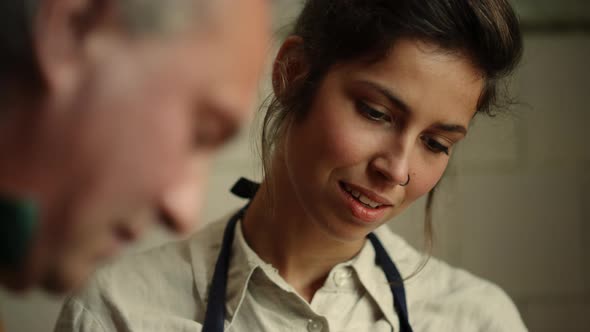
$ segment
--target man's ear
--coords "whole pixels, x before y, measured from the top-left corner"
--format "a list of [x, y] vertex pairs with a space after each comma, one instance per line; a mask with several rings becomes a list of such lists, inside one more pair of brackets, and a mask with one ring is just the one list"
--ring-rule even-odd
[[114, 0], [64, 0], [50, 1], [38, 1], [38, 7], [34, 16], [32, 29], [33, 45], [40, 71], [49, 94], [58, 99], [67, 98], [74, 91], [81, 80], [88, 59], [87, 48], [89, 40], [99, 31], [101, 26], [106, 24], [109, 8], [113, 8]]
[[289, 36], [281, 46], [275, 59], [273, 66], [272, 80], [273, 90], [276, 96], [283, 96], [286, 90], [298, 83], [308, 74], [309, 66], [307, 59], [304, 53], [304, 40], [298, 36]]

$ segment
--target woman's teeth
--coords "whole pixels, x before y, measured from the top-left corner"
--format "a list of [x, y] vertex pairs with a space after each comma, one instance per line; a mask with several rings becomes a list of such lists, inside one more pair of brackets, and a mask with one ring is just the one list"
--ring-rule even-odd
[[372, 208], [376, 208], [380, 206], [381, 204], [375, 202], [366, 197], [367, 196], [360, 195], [359, 200], [360, 201], [365, 204], [371, 207]]
[[358, 191], [352, 189], [346, 184], [344, 184], [344, 189], [360, 202], [372, 208], [376, 208], [382, 205], [382, 204], [376, 202], [363, 195]]

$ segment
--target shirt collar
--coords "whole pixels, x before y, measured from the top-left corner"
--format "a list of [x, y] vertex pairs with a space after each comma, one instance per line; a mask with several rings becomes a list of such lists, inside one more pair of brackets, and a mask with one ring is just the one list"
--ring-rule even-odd
[[[223, 235], [228, 222], [236, 211], [231, 214], [226, 216], [220, 220], [209, 224], [190, 238], [190, 252], [196, 295], [201, 302], [204, 308], [208, 305], [209, 291], [222, 243]], [[232, 244], [232, 255], [228, 275], [228, 284], [226, 290], [226, 311], [227, 309], [226, 325], [233, 320], [234, 314], [242, 299], [252, 270], [242, 250], [237, 249], [237, 241], [241, 236], [241, 230], [238, 225]]]
[[375, 302], [388, 322], [393, 326], [395, 331], [399, 330], [399, 320], [394, 307], [393, 296], [389, 283], [383, 271], [375, 262], [375, 250], [368, 239], [359, 253], [352, 262], [352, 267], [361, 283], [369, 295]]
[[[285, 282], [271, 265], [263, 261], [250, 247], [244, 238], [240, 221], [237, 225], [232, 250], [232, 261], [235, 258], [230, 267], [230, 275], [234, 269], [235, 273], [231, 278], [233, 287], [228, 287], [228, 313], [233, 316], [238, 310], [247, 289], [247, 285], [253, 273], [257, 268], [262, 270], [268, 279], [287, 292], [294, 292], [291, 286]], [[349, 261], [341, 263], [333, 268], [328, 278], [332, 280], [331, 276], [350, 267], [354, 270], [360, 283], [375, 302], [385, 317], [395, 330], [399, 330], [399, 320], [394, 306], [393, 297], [390, 286], [383, 271], [375, 262], [375, 251], [370, 241], [366, 241], [359, 254]], [[377, 235], [388, 240], [393, 234], [389, 229], [378, 230]], [[229, 288], [239, 290], [230, 295]], [[407, 265], [406, 259], [402, 261], [403, 265]]]
[[[226, 307], [229, 321], [232, 321], [241, 304], [253, 273], [257, 269], [264, 271], [266, 276], [282, 288], [288, 291], [293, 291], [281, 278], [272, 278], [276, 273], [271, 265], [266, 263], [249, 247], [244, 238], [242, 231], [241, 222], [238, 222], [232, 245], [232, 257], [229, 270]], [[358, 255], [350, 261], [338, 264], [352, 267], [361, 283], [377, 304], [385, 317], [395, 328], [399, 329], [399, 322], [394, 308], [391, 290], [382, 269], [375, 264], [375, 252], [371, 243], [367, 240]], [[207, 226], [210, 230], [197, 233], [191, 241], [191, 252], [193, 264], [193, 271], [196, 290], [202, 302], [207, 303], [208, 291], [221, 245], [224, 229], [231, 216], [227, 216], [222, 221], [213, 223]], [[407, 277], [416, 267], [416, 257], [409, 255], [405, 241], [395, 235], [386, 227], [380, 227], [375, 232], [396, 264], [403, 277]]]
[[242, 228], [242, 222], [240, 219], [236, 225], [232, 248], [232, 253], [228, 276], [227, 295], [226, 308], [230, 325], [246, 294], [248, 284], [254, 271], [258, 268], [262, 268], [262, 261], [250, 248], [247, 244], [243, 235]]

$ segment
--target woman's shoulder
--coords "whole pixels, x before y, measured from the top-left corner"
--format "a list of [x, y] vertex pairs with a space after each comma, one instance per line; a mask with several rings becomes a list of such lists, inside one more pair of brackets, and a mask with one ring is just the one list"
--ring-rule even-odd
[[423, 323], [432, 319], [440, 321], [441, 326], [467, 326], [456, 331], [475, 329], [482, 331], [526, 331], [525, 327], [516, 306], [504, 290], [497, 285], [460, 268], [454, 267], [441, 260], [434, 257], [430, 257], [423, 268], [415, 274], [419, 266], [424, 262], [425, 256], [409, 244], [402, 238], [388, 229], [382, 229], [377, 234], [382, 241], [384, 246], [404, 276], [411, 276], [404, 282], [406, 290], [410, 311], [419, 317]]

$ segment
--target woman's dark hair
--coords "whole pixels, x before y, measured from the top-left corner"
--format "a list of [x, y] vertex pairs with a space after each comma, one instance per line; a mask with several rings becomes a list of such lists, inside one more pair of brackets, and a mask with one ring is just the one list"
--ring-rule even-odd
[[[477, 112], [489, 114], [500, 104], [500, 80], [512, 72], [520, 59], [523, 47], [518, 19], [507, 0], [307, 0], [290, 35], [300, 36], [303, 41], [302, 50], [308, 69], [304, 76], [286, 84], [281, 95], [272, 96], [263, 121], [261, 150], [265, 174], [268, 180], [272, 151], [280, 141], [291, 115], [302, 116], [310, 107], [317, 88], [328, 71], [336, 64], [362, 59], [377, 61], [384, 58], [399, 38], [411, 38], [438, 45], [441, 52], [453, 52], [466, 57], [481, 73], [484, 79], [484, 87], [477, 105]], [[427, 197], [425, 232], [429, 250], [432, 242], [432, 224], [430, 220], [433, 190]]]

